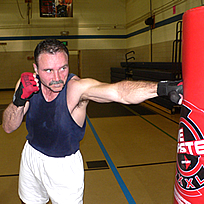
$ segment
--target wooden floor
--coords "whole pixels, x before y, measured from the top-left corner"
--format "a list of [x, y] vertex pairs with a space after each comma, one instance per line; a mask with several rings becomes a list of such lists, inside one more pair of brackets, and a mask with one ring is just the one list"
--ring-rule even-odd
[[[87, 126], [85, 136], [81, 143], [81, 151], [84, 159], [85, 177], [85, 181], [84, 204], [124, 204], [128, 203], [147, 204], [172, 204], [173, 198], [173, 191], [175, 172], [176, 156], [177, 134], [178, 130], [179, 114], [171, 115], [152, 107], [145, 103], [130, 106], [113, 103], [109, 104], [99, 104], [91, 102], [88, 107], [87, 112]], [[20, 203], [17, 192], [19, 166], [21, 151], [25, 142], [26, 131], [25, 122], [23, 122], [20, 128], [11, 134], [6, 134], [0, 125], [0, 150], [1, 154], [0, 165], [0, 204], [16, 204]], [[0, 91], [0, 115], [3, 111], [12, 98], [12, 91]]]

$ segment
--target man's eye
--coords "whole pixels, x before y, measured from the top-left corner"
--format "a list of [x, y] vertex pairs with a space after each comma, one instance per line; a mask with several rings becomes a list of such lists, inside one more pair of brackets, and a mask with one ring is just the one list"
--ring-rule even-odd
[[63, 67], [62, 66], [61, 71], [64, 71], [66, 68], [67, 67]]
[[50, 73], [52, 71], [49, 69], [45, 71], [48, 73]]

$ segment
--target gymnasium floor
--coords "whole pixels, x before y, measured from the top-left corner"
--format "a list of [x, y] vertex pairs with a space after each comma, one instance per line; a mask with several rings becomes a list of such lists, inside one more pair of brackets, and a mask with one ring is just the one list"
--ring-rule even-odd
[[[150, 106], [145, 103], [138, 105], [130, 105], [130, 106], [113, 103], [109, 104], [99, 104], [92, 102], [88, 105], [87, 114], [87, 125], [85, 137], [81, 143], [81, 151], [84, 159], [85, 177], [85, 181], [84, 204], [124, 204], [128, 203], [147, 204], [172, 204], [176, 157], [176, 151], [179, 114], [171, 115]], [[21, 150], [25, 141], [26, 130], [24, 121], [20, 128], [11, 134], [6, 134], [0, 125], [0, 152], [1, 156], [0, 163], [0, 204], [16, 204], [20, 203], [17, 193], [18, 174]], [[2, 117], [2, 112], [11, 100], [13, 93], [12, 91], [0, 91], [0, 117]]]

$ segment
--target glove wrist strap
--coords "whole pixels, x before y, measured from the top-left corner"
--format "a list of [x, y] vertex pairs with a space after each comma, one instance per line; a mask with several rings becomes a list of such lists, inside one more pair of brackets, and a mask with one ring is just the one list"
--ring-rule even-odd
[[14, 94], [13, 97], [13, 104], [18, 107], [21, 106], [25, 106], [26, 100], [27, 102], [27, 99], [23, 99], [21, 98], [22, 92], [22, 84], [21, 82], [18, 88]]
[[167, 92], [166, 89], [167, 84], [163, 82], [159, 82], [157, 88], [157, 92], [158, 96], [164, 96], [168, 94], [165, 92]]

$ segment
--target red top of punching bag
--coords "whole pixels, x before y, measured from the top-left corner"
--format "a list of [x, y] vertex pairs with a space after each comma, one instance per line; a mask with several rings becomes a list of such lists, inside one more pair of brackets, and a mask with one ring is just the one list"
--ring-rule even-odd
[[182, 69], [184, 85], [184, 99], [190, 102], [199, 108], [204, 109], [204, 6], [200, 7], [194, 8], [185, 12], [183, 16], [183, 31], [182, 54]]

